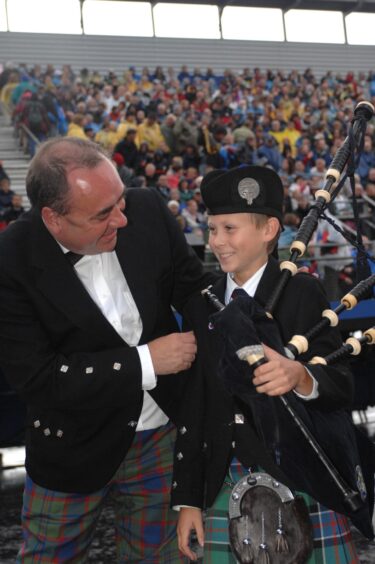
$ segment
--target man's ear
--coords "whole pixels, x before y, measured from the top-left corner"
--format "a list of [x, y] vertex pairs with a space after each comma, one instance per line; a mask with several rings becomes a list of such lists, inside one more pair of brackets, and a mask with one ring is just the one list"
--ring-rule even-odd
[[41, 216], [45, 225], [52, 235], [56, 236], [60, 233], [61, 227], [61, 216], [57, 212], [52, 209], [48, 207], [43, 207], [41, 211]]

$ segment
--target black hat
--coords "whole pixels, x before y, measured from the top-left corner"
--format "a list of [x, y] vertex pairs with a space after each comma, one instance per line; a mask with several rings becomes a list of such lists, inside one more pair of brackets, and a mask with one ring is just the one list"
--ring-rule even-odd
[[210, 215], [228, 214], [245, 212], [262, 214], [278, 218], [281, 224], [283, 215], [282, 211], [284, 194], [283, 187], [280, 177], [273, 169], [259, 166], [244, 166], [226, 170], [214, 170], [208, 173], [203, 179], [200, 187], [203, 201]]

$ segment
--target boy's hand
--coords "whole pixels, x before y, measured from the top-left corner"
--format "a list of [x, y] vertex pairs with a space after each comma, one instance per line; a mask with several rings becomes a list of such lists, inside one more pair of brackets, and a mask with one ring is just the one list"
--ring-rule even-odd
[[263, 345], [265, 356], [268, 362], [258, 367], [254, 372], [253, 382], [259, 393], [264, 393], [271, 396], [276, 396], [281, 395], [293, 390], [302, 395], [309, 395], [313, 389], [313, 380], [300, 362], [288, 359], [264, 344]]
[[202, 548], [204, 544], [204, 531], [203, 526], [202, 511], [197, 508], [189, 508], [181, 508], [179, 514], [177, 527], [178, 543], [179, 550], [192, 561], [197, 560], [197, 555], [191, 550], [189, 545], [190, 541], [190, 535], [192, 530], [195, 530], [199, 544]]

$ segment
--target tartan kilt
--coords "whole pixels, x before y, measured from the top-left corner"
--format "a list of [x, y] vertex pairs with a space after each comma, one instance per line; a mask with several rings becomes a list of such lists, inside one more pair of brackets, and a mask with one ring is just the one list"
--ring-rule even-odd
[[[326, 508], [307, 494], [303, 492], [295, 492], [304, 498], [308, 508], [313, 528], [313, 552], [306, 564], [358, 564], [359, 561], [352, 538], [347, 518]], [[230, 549], [228, 529], [229, 520], [228, 515], [228, 505], [232, 488], [229, 484], [224, 483], [212, 507], [207, 509], [205, 523], [205, 542], [203, 564], [236, 564], [236, 560]], [[235, 458], [231, 464], [226, 481], [230, 483], [236, 482], [249, 472]]]

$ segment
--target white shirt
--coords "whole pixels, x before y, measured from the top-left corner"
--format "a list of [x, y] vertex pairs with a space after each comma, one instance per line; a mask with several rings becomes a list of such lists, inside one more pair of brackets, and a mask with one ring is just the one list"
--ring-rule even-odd
[[[229, 273], [227, 274], [227, 278], [225, 296], [225, 304], [227, 305], [231, 299], [231, 295], [236, 288], [240, 288], [246, 291], [246, 292], [250, 297], [254, 297], [261, 278], [265, 270], [267, 263], [266, 263], [249, 279], [241, 286], [237, 285], [233, 278], [233, 274]], [[319, 397], [318, 387], [318, 383], [306, 366], [305, 368], [312, 379], [313, 383], [313, 387], [312, 392], [308, 395], [304, 395], [300, 394], [293, 390], [296, 395], [302, 399], [308, 401]]]
[[168, 422], [168, 418], [146, 390], [150, 390], [156, 387], [157, 383], [150, 353], [147, 345], [137, 346], [142, 333], [143, 327], [139, 312], [119, 263], [116, 253], [112, 252], [93, 255], [85, 255], [74, 265], [77, 275], [93, 300], [98, 306], [106, 318], [123, 340], [130, 346], [136, 346], [140, 358], [142, 373], [142, 387], [144, 391], [143, 408], [135, 431], [151, 429], [164, 425]]

